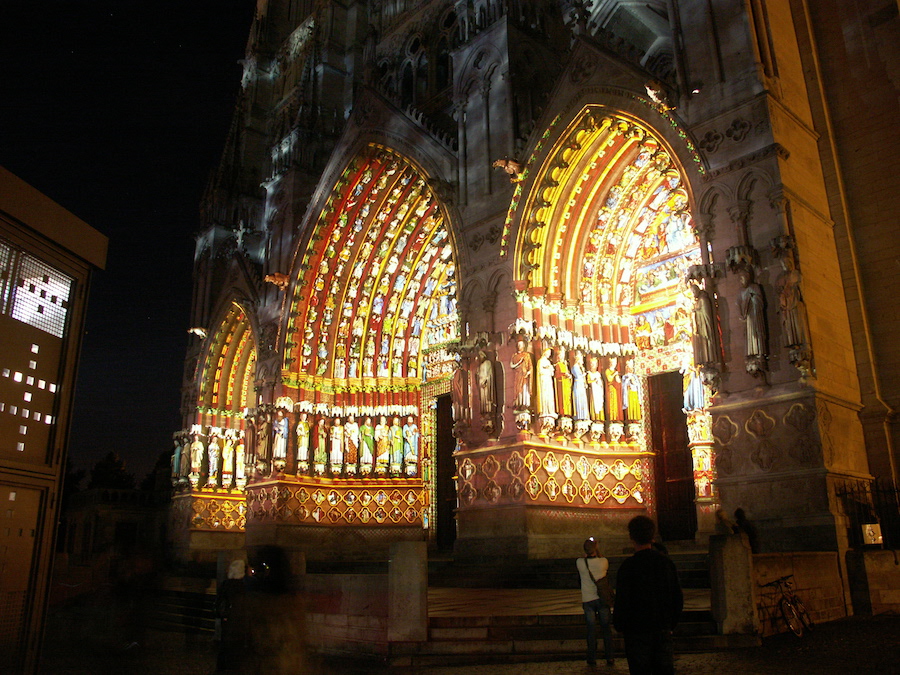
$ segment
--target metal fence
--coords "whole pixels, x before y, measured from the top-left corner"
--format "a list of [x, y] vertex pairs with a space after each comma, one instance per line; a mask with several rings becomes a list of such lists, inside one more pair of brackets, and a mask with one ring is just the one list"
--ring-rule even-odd
[[849, 542], [852, 548], [862, 548], [873, 544], [867, 540], [867, 532], [870, 537], [875, 531], [867, 527], [872, 523], [880, 526], [883, 547], [890, 549], [900, 548], [900, 488], [889, 479], [877, 479], [873, 481], [861, 481], [845, 482], [837, 488], [836, 495], [841, 500], [844, 511], [849, 521]]

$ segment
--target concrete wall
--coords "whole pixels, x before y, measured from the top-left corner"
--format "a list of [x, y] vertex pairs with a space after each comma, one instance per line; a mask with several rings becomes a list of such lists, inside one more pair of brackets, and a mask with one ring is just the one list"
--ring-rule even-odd
[[758, 587], [785, 575], [793, 574], [794, 590], [809, 612], [814, 622], [819, 623], [838, 619], [849, 615], [839, 564], [838, 554], [834, 552], [797, 552], [793, 553], [761, 554], [753, 555], [753, 581], [757, 584], [756, 592], [761, 634], [765, 636], [786, 631], [787, 627], [780, 614], [778, 604], [781, 595], [777, 589]]
[[892, 550], [874, 550], [870, 551], [847, 551], [847, 566], [854, 614], [878, 614], [886, 612], [900, 612], [900, 551]]

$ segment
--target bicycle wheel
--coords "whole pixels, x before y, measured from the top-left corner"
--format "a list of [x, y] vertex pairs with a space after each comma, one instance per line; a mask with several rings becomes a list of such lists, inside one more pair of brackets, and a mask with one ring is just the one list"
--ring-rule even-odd
[[800, 599], [795, 596], [792, 600], [793, 605], [797, 614], [800, 618], [805, 628], [810, 629], [814, 628], [814, 623], [809, 612]]
[[798, 637], [803, 636], [804, 625], [794, 605], [787, 597], [781, 599], [779, 605], [782, 616], [789, 629]]

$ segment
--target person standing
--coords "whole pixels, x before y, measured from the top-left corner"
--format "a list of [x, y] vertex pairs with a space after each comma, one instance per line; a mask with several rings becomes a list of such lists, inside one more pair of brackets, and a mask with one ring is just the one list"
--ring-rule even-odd
[[628, 531], [635, 550], [634, 554], [623, 562], [618, 572], [613, 616], [616, 629], [623, 633], [630, 675], [674, 675], [674, 652], [672, 634], [683, 608], [683, 596], [674, 564], [667, 556], [653, 547], [656, 524], [647, 516], [637, 516], [628, 523]]
[[587, 664], [592, 667], [596, 666], [597, 637], [596, 628], [598, 621], [603, 632], [604, 650], [607, 665], [614, 666], [613, 651], [613, 639], [610, 621], [611, 610], [609, 597], [601, 598], [597, 582], [609, 589], [607, 576], [609, 565], [608, 560], [600, 555], [598, 542], [593, 536], [584, 541], [585, 557], [576, 559], [576, 567], [579, 572], [582, 602], [587, 628]]

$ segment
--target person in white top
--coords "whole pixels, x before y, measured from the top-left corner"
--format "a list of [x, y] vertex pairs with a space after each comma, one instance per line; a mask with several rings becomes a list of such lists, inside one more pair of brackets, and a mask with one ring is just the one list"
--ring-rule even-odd
[[597, 636], [596, 625], [599, 620], [603, 635], [605, 656], [607, 665], [614, 666], [613, 651], [613, 640], [611, 628], [611, 608], [599, 595], [596, 582], [606, 577], [609, 569], [608, 560], [600, 555], [598, 542], [593, 536], [584, 541], [585, 557], [577, 558], [576, 563], [580, 578], [582, 604], [587, 628], [587, 664], [592, 667], [596, 666]]

